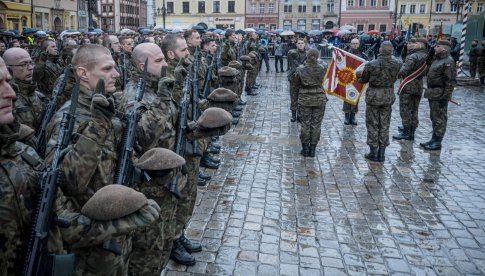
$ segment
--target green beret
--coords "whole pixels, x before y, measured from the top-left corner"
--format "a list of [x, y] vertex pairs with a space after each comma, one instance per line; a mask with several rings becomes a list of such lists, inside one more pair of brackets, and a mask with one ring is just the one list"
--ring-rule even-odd
[[420, 37], [418, 38], [417, 39], [416, 37], [415, 42], [419, 42], [424, 44], [426, 45], [428, 44], [428, 40], [427, 42], [426, 38]]
[[144, 153], [134, 164], [135, 167], [144, 170], [156, 171], [173, 169], [185, 165], [185, 159], [179, 155], [168, 149], [162, 148], [152, 148]]
[[242, 64], [239, 62], [234, 60], [232, 61], [227, 65], [230, 67], [234, 68], [238, 70], [242, 69]]
[[245, 55], [244, 55], [240, 57], [240, 60], [243, 61], [250, 61], [251, 58], [249, 56]]
[[211, 92], [207, 98], [212, 101], [217, 102], [233, 102], [237, 100], [238, 99], [238, 95], [232, 91], [228, 89], [224, 88], [216, 88], [212, 93]]
[[441, 40], [436, 44], [440, 45], [447, 46], [451, 47], [451, 42], [448, 40]]
[[199, 118], [198, 121], [199, 127], [202, 129], [211, 129], [221, 127], [231, 123], [232, 121], [232, 117], [230, 113], [220, 108], [212, 107], [207, 109], [206, 109]]
[[104, 221], [116, 219], [132, 214], [148, 203], [148, 201], [145, 195], [126, 186], [117, 184], [111, 184], [103, 187], [96, 192], [86, 203], [82, 208], [81, 213], [87, 217], [93, 219]]
[[219, 69], [218, 73], [220, 76], [227, 77], [231, 77], [235, 76], [240, 72], [236, 69], [228, 66], [225, 66], [220, 69]]

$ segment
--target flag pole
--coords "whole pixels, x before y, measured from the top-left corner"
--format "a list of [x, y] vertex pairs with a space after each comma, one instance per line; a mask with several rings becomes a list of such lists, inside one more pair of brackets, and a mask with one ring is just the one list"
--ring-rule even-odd
[[462, 68], [464, 57], [465, 48], [465, 44], [467, 28], [467, 22], [468, 12], [471, 4], [469, 0], [465, 0], [465, 5], [463, 11], [463, 15], [462, 30], [461, 34], [460, 51], [458, 65], [458, 70], [461, 70]]

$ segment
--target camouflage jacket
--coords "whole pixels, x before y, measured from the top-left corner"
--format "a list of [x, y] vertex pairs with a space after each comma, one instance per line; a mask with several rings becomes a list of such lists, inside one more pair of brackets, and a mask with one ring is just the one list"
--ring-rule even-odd
[[15, 91], [17, 96], [14, 103], [15, 109], [14, 114], [17, 119], [19, 123], [24, 124], [35, 130], [40, 126], [48, 101], [45, 96], [41, 93], [37, 91], [37, 87], [35, 83], [31, 82], [27, 82], [21, 81], [17, 79], [11, 79], [10, 84]]
[[456, 75], [455, 62], [448, 53], [440, 56], [436, 55], [431, 65], [428, 69], [427, 76], [427, 85], [428, 87], [424, 95], [424, 96], [430, 100], [437, 100], [444, 99], [449, 100], [451, 99], [453, 90], [457, 83], [456, 79]]
[[306, 52], [304, 51], [300, 51], [297, 49], [293, 49], [288, 52], [288, 64], [289, 70], [287, 74], [289, 82], [290, 81], [292, 81], [292, 77], [293, 78], [297, 68], [305, 62], [306, 58]]
[[[419, 49], [421, 50], [409, 52], [400, 70], [399, 75], [400, 77], [404, 78], [414, 73], [426, 62], [427, 52], [425, 49]], [[423, 81], [424, 73], [423, 73], [415, 79], [404, 87], [402, 93], [408, 93], [414, 95], [421, 95], [423, 88]]]
[[54, 90], [54, 85], [58, 77], [62, 74], [63, 70], [63, 66], [58, 56], [52, 56], [42, 57], [47, 54], [43, 53], [39, 59], [34, 68], [33, 79], [38, 85], [39, 90], [50, 99], [52, 92], [53, 88]]
[[[202, 91], [203, 86], [207, 71], [207, 67], [208, 65], [206, 60], [203, 56], [202, 52], [199, 49], [198, 56], [198, 65], [197, 76], [198, 82], [199, 98], [203, 98]], [[191, 63], [192, 64], [194, 64], [195, 58], [194, 53], [195, 55], [195, 48], [193, 47], [189, 47], [189, 49], [190, 55], [188, 59]]]
[[395, 100], [395, 97], [393, 89], [394, 83], [397, 79], [399, 71], [401, 66], [401, 62], [390, 55], [388, 56], [379, 55], [377, 59], [366, 64], [361, 75], [358, 79], [359, 82], [364, 83], [370, 83], [366, 95], [366, 103], [369, 105], [379, 106], [392, 105]]
[[297, 69], [294, 77], [294, 81], [295, 85], [299, 87], [298, 104], [304, 106], [320, 106], [326, 102], [326, 96], [323, 89], [322, 85], [324, 77], [326, 72], [326, 68], [316, 62], [312, 62], [306, 61], [304, 65], [300, 65]]
[[479, 54], [479, 47], [477, 46], [474, 47], [472, 46], [469, 51], [469, 57], [470, 63], [477, 63], [478, 58]]
[[226, 41], [223, 46], [221, 56], [221, 64], [222, 66], [226, 66], [232, 61], [237, 59], [236, 55], [236, 51], [234, 48], [234, 47], [231, 42], [227, 41]]

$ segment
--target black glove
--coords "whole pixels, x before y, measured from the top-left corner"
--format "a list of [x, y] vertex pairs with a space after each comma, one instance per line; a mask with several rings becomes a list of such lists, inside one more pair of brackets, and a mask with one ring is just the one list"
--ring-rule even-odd
[[94, 119], [97, 119], [102, 121], [106, 123], [109, 123], [114, 116], [116, 111], [115, 106], [115, 102], [113, 98], [114, 97], [107, 97], [101, 94], [94, 94], [94, 95], [92, 99], [90, 110], [91, 108], [91, 114]]
[[441, 99], [437, 102], [439, 103], [439, 107], [442, 108], [446, 107], [448, 103], [448, 99]]

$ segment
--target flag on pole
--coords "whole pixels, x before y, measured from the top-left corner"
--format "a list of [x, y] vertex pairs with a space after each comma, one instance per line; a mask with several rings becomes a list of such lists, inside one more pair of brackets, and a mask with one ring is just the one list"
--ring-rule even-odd
[[406, 34], [406, 41], [409, 41], [411, 38], [411, 24], [409, 24]]
[[389, 38], [391, 40], [395, 39], [394, 38], [395, 24], [393, 23], [391, 28], [391, 32]]
[[359, 83], [356, 76], [355, 71], [362, 70], [366, 62], [364, 59], [338, 48], [333, 48], [332, 59], [326, 74], [323, 85], [328, 94], [339, 98], [353, 105], [358, 103], [361, 96], [367, 89], [367, 84]]
[[400, 19], [398, 26], [397, 27], [397, 36], [400, 38], [402, 34], [401, 31], [401, 27], [402, 23]]
[[441, 20], [441, 22], [438, 33], [437, 37], [437, 41], [441, 41], [442, 39], [443, 34], [442, 31], [443, 27], [443, 23]]

